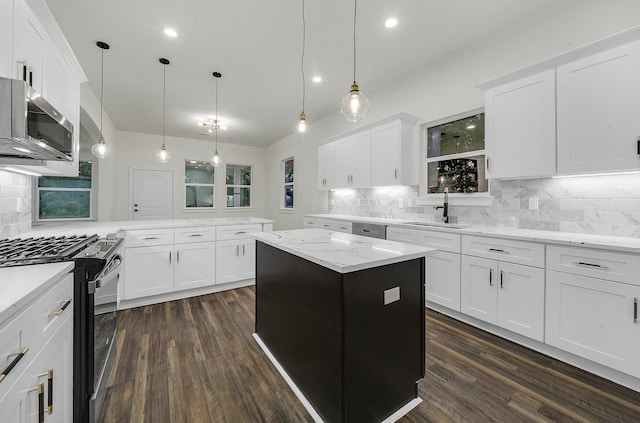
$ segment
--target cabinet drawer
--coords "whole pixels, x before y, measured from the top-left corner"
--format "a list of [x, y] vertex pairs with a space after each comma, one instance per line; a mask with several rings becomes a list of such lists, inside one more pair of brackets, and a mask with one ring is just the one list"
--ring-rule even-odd
[[437, 231], [418, 231], [418, 244], [429, 247], [436, 248], [439, 250], [455, 253], [460, 253], [461, 247], [461, 235]]
[[198, 227], [196, 228], [180, 228], [174, 230], [174, 235], [175, 243], [186, 243], [208, 241], [215, 241], [215, 228], [206, 228]]
[[173, 244], [174, 240], [174, 229], [150, 229], [148, 230], [139, 230], [127, 231], [125, 237], [125, 243], [126, 247], [134, 247], [160, 245]]
[[303, 222], [303, 226], [306, 228], [315, 228], [319, 227], [319, 221], [318, 219], [304, 218]]
[[352, 222], [339, 221], [335, 221], [335, 231], [346, 233], [352, 233]]
[[388, 227], [386, 233], [386, 239], [394, 241], [407, 243], [412, 244], [418, 244], [418, 231], [413, 229], [402, 228], [394, 227]]
[[630, 254], [583, 248], [555, 246], [547, 246], [547, 269], [552, 270], [579, 275], [638, 285], [640, 285], [640, 257], [636, 255]]
[[474, 236], [462, 236], [462, 250], [463, 254], [492, 259], [501, 261], [538, 267], [544, 267], [545, 251], [543, 244], [511, 240]]
[[251, 225], [243, 225], [221, 226], [216, 228], [216, 240], [220, 241], [221, 240], [237, 239], [250, 238], [249, 234], [256, 232], [262, 232], [262, 224], [253, 224]]
[[13, 320], [0, 330], [0, 371], [4, 371], [17, 357], [16, 353], [23, 351], [24, 354], [0, 384], [0, 397], [2, 397], [7, 388], [14, 382], [35, 356], [43, 345], [60, 326], [67, 317], [73, 314], [73, 275], [69, 274], [44, 293]]

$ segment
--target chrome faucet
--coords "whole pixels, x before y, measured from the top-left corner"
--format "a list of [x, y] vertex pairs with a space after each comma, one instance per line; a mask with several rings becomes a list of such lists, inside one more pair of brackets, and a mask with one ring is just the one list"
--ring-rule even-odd
[[436, 210], [441, 209], [443, 209], [443, 214], [442, 219], [443, 223], [449, 223], [448, 208], [448, 188], [444, 188], [444, 202], [443, 206], [438, 206], [434, 207]]

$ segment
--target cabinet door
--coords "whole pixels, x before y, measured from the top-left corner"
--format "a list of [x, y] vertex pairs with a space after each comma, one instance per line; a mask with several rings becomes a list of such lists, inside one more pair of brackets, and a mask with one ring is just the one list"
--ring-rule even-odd
[[544, 337], [544, 299], [545, 292], [544, 269], [508, 263], [499, 262], [498, 271], [498, 299], [497, 324], [504, 328], [542, 342]]
[[402, 154], [401, 123], [400, 119], [392, 122], [373, 128], [371, 132], [371, 186], [392, 186], [401, 184], [401, 177], [402, 165], [401, 160]]
[[640, 41], [629, 44], [557, 67], [558, 173], [573, 173], [634, 170], [640, 169], [640, 161], [637, 155], [637, 138], [640, 134], [640, 122], [637, 118], [640, 113], [640, 77]]
[[335, 143], [329, 143], [318, 147], [318, 189], [325, 190], [333, 188], [335, 184], [336, 161], [335, 152]]
[[232, 282], [240, 279], [239, 274], [239, 263], [241, 259], [241, 244], [239, 240], [216, 241], [216, 279], [215, 283], [218, 284]]
[[486, 173], [487, 179], [547, 176], [555, 174], [556, 126], [555, 73], [552, 68], [547, 71], [487, 90], [485, 94], [485, 134], [488, 163]]
[[157, 246], [130, 248], [126, 248], [125, 267], [126, 279], [124, 285], [124, 299], [131, 299], [156, 295], [171, 292], [173, 291], [173, 245], [161, 245]]
[[449, 308], [460, 312], [461, 285], [460, 254], [447, 252], [438, 251], [426, 257], [426, 300]]
[[23, 79], [22, 68], [17, 62], [26, 61], [27, 65], [32, 68], [32, 85], [37, 92], [42, 93], [43, 83], [43, 69], [44, 55], [47, 36], [43, 28], [25, 1], [17, 1], [15, 2], [14, 39], [13, 54], [14, 78]]
[[462, 255], [461, 262], [461, 312], [485, 321], [492, 323], [496, 323], [497, 319], [497, 295], [496, 290], [498, 283], [497, 262], [495, 261], [466, 255]]
[[[17, 423], [38, 423], [39, 405], [39, 395], [43, 396], [44, 406], [42, 410], [46, 422], [59, 423], [67, 423], [73, 420], [72, 396], [73, 356], [72, 348], [73, 342], [73, 321], [70, 313], [65, 322], [46, 343], [21, 376], [0, 400], [0, 410], [2, 410], [2, 421]], [[52, 375], [50, 383], [48, 377]], [[40, 387], [40, 392], [36, 391]]]
[[640, 323], [637, 319], [637, 302], [640, 297], [640, 287], [631, 285], [547, 270], [545, 342], [566, 351], [629, 374], [640, 378]]
[[43, 75], [43, 89], [42, 94], [53, 107], [64, 114], [64, 101], [66, 86], [66, 68], [56, 49], [50, 43], [44, 52]]
[[13, 1], [9, 0], [0, 2], [0, 77], [11, 78], [13, 74], [12, 49], [13, 51]]
[[336, 187], [349, 187], [354, 188], [371, 186], [371, 130], [367, 130], [343, 139], [336, 141], [335, 151], [336, 161]]
[[238, 280], [243, 280], [255, 278], [255, 271], [256, 241], [253, 239], [245, 239], [240, 241], [241, 256], [240, 256], [238, 272]]
[[196, 243], [175, 244], [175, 251], [174, 282], [173, 287], [175, 292], [176, 291], [214, 285], [215, 281], [215, 242], [202, 242]]

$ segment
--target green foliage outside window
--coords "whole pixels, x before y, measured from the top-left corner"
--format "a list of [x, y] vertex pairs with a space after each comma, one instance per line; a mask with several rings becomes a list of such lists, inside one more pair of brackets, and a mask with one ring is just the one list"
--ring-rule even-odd
[[91, 219], [92, 162], [79, 162], [79, 177], [47, 176], [38, 177], [38, 220], [76, 219]]

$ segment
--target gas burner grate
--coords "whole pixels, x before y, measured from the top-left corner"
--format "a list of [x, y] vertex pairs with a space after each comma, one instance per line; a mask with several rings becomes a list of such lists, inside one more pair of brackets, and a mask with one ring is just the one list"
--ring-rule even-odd
[[98, 235], [83, 235], [79, 236], [76, 235], [72, 236], [68, 236], [28, 238], [23, 239], [21, 238], [0, 240], [0, 267], [14, 265], [42, 263], [66, 260], [70, 258], [89, 244], [98, 239]]

